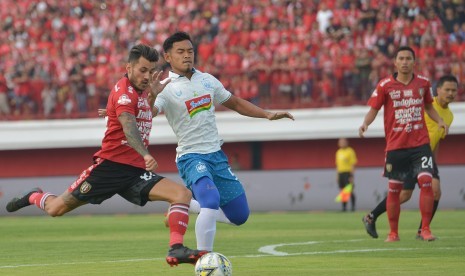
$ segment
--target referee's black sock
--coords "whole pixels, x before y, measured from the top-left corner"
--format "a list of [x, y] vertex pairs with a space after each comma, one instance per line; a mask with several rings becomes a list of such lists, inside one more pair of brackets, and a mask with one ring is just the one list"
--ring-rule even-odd
[[386, 212], [386, 207], [387, 197], [385, 197], [371, 212], [370, 214], [372, 218], [372, 219], [376, 221], [377, 217], [378, 217], [382, 214]]

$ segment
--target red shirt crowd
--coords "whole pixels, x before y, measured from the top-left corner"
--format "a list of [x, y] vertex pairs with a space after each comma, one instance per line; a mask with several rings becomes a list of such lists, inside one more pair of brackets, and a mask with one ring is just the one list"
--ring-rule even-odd
[[[430, 0], [405, 1], [399, 0], [374, 1], [340, 0], [334, 1], [301, 0], [283, 1], [261, 0], [242, 1], [236, 0], [223, 1], [153, 0], [124, 1], [114, 0], [101, 1], [79, 0], [68, 1], [50, 0], [0, 1], [0, 118], [13, 119], [95, 117], [97, 108], [105, 106], [110, 89], [123, 74], [128, 48], [140, 42], [152, 45], [161, 52], [164, 39], [173, 31], [182, 30], [190, 33], [196, 47], [197, 69], [216, 75], [233, 94], [268, 108], [296, 108], [364, 104], [379, 80], [393, 72], [392, 59], [395, 48], [405, 44], [415, 49], [417, 56], [417, 72], [430, 78], [434, 86], [435, 80], [444, 74], [454, 74], [462, 83], [465, 77], [465, 6], [449, 0], [436, 1]], [[462, 85], [458, 100], [465, 100]], [[162, 68], [168, 70], [168, 66], [163, 63]]]

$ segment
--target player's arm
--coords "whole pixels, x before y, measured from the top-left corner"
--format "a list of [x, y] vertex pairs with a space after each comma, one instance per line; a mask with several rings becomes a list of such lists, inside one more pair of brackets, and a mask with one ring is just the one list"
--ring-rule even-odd
[[359, 129], [359, 136], [362, 138], [364, 138], [364, 134], [368, 129], [369, 125], [374, 121], [379, 111], [379, 110], [376, 109], [372, 107], [370, 109], [365, 116], [364, 120], [362, 124]]
[[448, 133], [448, 127], [443, 120], [436, 111], [431, 103], [427, 104], [426, 102], [425, 104], [425, 111], [431, 119], [437, 123], [439, 128], [443, 128], [445, 131], [446, 136]]
[[231, 97], [223, 103], [224, 106], [239, 113], [239, 114], [250, 117], [259, 118], [265, 118], [269, 120], [276, 120], [284, 118], [288, 118], [294, 120], [294, 117], [288, 112], [273, 112], [267, 111], [245, 100], [235, 96], [231, 94]]
[[138, 152], [142, 156], [149, 154], [149, 153], [142, 140], [141, 135], [137, 127], [136, 120], [134, 115], [127, 112], [124, 112], [119, 115], [118, 119], [121, 124], [127, 140], [128, 144]]
[[136, 120], [135, 116], [127, 112], [124, 112], [119, 115], [118, 119], [121, 124], [127, 140], [128, 144], [141, 155], [144, 159], [146, 166], [146, 171], [154, 171], [158, 166], [156, 161], [150, 154], [145, 146], [143, 142], [139, 131], [137, 127]]

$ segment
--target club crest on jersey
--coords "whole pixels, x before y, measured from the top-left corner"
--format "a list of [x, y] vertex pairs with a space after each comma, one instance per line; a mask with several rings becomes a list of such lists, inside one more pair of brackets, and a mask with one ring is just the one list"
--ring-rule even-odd
[[185, 102], [186, 107], [189, 114], [191, 118], [198, 113], [210, 109], [212, 105], [212, 101], [210, 93], [202, 96], [194, 98]]
[[425, 88], [420, 88], [419, 91], [420, 96], [423, 97], [425, 92], [424, 89]]
[[205, 163], [199, 162], [196, 166], [196, 168], [197, 172], [201, 173], [206, 171], [207, 169]]
[[82, 183], [80, 188], [80, 192], [83, 194], [84, 194], [88, 193], [91, 189], [92, 188], [91, 184], [90, 184], [86, 181]]
[[204, 88], [208, 90], [213, 90], [214, 88], [212, 83], [206, 78], [205, 78], [201, 80], [201, 82]]
[[129, 95], [124, 94], [122, 95], [118, 98], [118, 99], [117, 103], [121, 105], [126, 105], [130, 103], [131, 103], [131, 99], [127, 96]]

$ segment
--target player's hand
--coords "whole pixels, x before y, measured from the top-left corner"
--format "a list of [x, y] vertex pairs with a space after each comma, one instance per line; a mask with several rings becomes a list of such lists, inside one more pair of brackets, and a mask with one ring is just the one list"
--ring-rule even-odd
[[151, 90], [151, 94], [155, 97], [160, 93], [161, 93], [166, 86], [171, 80], [172, 79], [168, 79], [163, 83], [161, 83], [161, 79], [160, 79], [163, 72], [164, 71], [156, 71], [152, 74], [151, 78], [151, 82], [150, 84]]
[[98, 109], [98, 116], [101, 117], [106, 117], [107, 115], [106, 109]]
[[445, 135], [448, 135], [449, 128], [447, 124], [444, 124], [446, 123], [442, 120], [441, 119], [439, 123], [438, 121], [438, 126], [439, 128], [443, 128], [445, 132]]
[[146, 166], [146, 170], [152, 172], [153, 172], [158, 168], [158, 164], [156, 160], [149, 154], [146, 154], [144, 157], [145, 164]]
[[362, 126], [360, 126], [359, 131], [359, 137], [364, 138], [364, 133], [368, 130], [368, 126], [366, 124], [362, 124]]
[[278, 120], [284, 118], [288, 118], [294, 120], [294, 117], [288, 112], [268, 112], [266, 118], [269, 120]]

